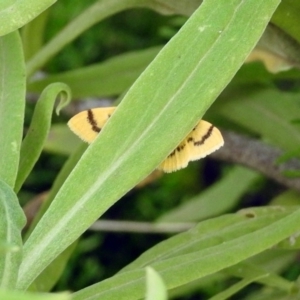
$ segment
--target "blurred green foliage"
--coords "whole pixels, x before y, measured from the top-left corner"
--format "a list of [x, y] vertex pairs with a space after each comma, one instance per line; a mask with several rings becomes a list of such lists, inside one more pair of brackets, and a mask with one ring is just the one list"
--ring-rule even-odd
[[[186, 17], [174, 16], [163, 16], [148, 9], [134, 9], [119, 13], [108, 18], [97, 24], [85, 32], [71, 44], [67, 45], [46, 67], [47, 71], [54, 72], [70, 70], [104, 60], [125, 52], [132, 50], [146, 49], [152, 46], [161, 45], [166, 43], [186, 21]], [[56, 34], [70, 21], [86, 8], [96, 1], [76, 1], [65, 0], [59, 1], [53, 6], [49, 15], [49, 20], [46, 29], [45, 35], [46, 41], [52, 38]]]

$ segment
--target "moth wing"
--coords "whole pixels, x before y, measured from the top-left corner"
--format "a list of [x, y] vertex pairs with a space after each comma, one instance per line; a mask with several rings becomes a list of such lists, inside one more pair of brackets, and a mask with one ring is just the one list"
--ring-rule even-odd
[[186, 139], [188, 146], [190, 154], [190, 160], [192, 161], [200, 159], [212, 153], [217, 150], [224, 145], [224, 141], [221, 132], [215, 127], [207, 121], [201, 120], [187, 137]]
[[188, 165], [190, 153], [189, 155], [189, 148], [187, 144], [186, 140], [184, 140], [173, 150], [163, 162], [159, 165], [158, 169], [168, 173], [184, 168]]
[[201, 120], [187, 137], [178, 145], [160, 165], [158, 169], [168, 173], [184, 168], [188, 165], [188, 162], [200, 159], [210, 154], [218, 149], [225, 144], [222, 135], [218, 129], [208, 122]]
[[116, 108], [117, 107], [105, 107], [101, 108], [96, 108], [83, 111], [79, 113], [74, 116], [68, 121], [68, 125], [71, 130], [79, 137], [84, 141], [90, 143], [94, 140]]

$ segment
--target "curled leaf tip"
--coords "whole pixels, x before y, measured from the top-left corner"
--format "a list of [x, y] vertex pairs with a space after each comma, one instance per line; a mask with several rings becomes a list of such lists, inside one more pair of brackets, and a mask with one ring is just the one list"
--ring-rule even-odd
[[68, 105], [71, 100], [71, 89], [67, 85], [63, 83], [58, 83], [60, 84], [62, 88], [60, 94], [58, 95], [59, 97], [59, 102], [55, 110], [58, 116], [61, 110], [61, 109]]

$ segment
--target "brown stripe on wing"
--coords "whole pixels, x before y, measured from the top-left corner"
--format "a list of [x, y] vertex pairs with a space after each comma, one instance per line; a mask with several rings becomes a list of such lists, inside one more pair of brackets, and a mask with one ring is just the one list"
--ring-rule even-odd
[[181, 151], [185, 148], [185, 144], [181, 144], [175, 148], [168, 156], [167, 158], [169, 158], [175, 155], [177, 153], [175, 152], [180, 152]]
[[214, 128], [214, 127], [215, 126], [211, 125], [208, 130], [206, 134], [203, 136], [202, 136], [201, 140], [197, 141], [194, 141], [194, 145], [196, 146], [200, 146], [204, 144], [206, 140], [210, 137]]
[[93, 131], [99, 133], [101, 130], [101, 128], [97, 126], [97, 123], [94, 117], [94, 115], [91, 109], [87, 110], [87, 119], [89, 123], [90, 124]]

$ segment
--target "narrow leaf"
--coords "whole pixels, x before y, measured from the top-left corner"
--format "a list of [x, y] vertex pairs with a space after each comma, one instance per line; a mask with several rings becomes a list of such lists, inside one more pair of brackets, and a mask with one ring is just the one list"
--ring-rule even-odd
[[71, 22], [62, 30], [29, 61], [27, 65], [27, 73], [30, 75], [36, 71], [63, 48], [86, 30], [95, 24], [110, 16], [127, 9], [139, 7], [150, 8], [164, 14], [182, 14], [189, 15], [198, 7], [202, 0], [194, 0], [183, 4], [181, 0], [125, 0], [121, 1], [117, 0], [99, 0], [89, 7], [80, 15]]
[[23, 245], [21, 235], [21, 231], [25, 224], [26, 220], [24, 213], [19, 204], [17, 197], [10, 187], [4, 181], [0, 180], [0, 240], [2, 244], [10, 245], [10, 247], [6, 247], [5, 251], [1, 250], [0, 261], [0, 288], [14, 288], [17, 280], [18, 272], [22, 257], [22, 247]]
[[225, 272], [229, 274], [240, 278], [247, 279], [256, 278], [255, 280], [260, 283], [270, 287], [276, 288], [290, 292], [294, 284], [294, 283], [274, 273], [266, 271], [261, 265], [255, 265], [251, 263], [247, 262], [243, 262], [229, 268]]
[[[97, 96], [112, 96], [121, 94], [129, 88], [147, 66], [155, 57], [161, 47], [156, 47], [145, 50], [132, 52], [120, 55], [110, 59], [104, 62], [64, 73], [52, 75], [40, 80], [34, 81], [30, 83], [28, 89], [33, 92], [39, 92], [46, 86], [52, 82], [64, 82], [70, 86], [74, 98]], [[94, 79], [98, 77], [98, 81]], [[98, 83], [100, 79], [101, 84]]]
[[245, 298], [245, 300], [276, 300], [289, 299], [289, 298], [293, 300], [294, 298], [295, 300], [300, 297], [298, 297], [297, 293], [294, 292], [292, 298], [288, 296], [286, 292], [280, 291], [279, 291], [276, 289], [261, 289], [257, 291], [255, 291], [253, 292]]
[[[202, 220], [211, 217], [216, 216], [227, 211], [237, 204], [237, 203], [241, 197], [260, 176], [254, 171], [241, 167], [235, 167], [219, 181], [198, 195], [172, 210], [171, 210], [159, 218], [157, 222], [189, 222]], [[243, 177], [243, 181], [239, 180]]]
[[[23, 131], [23, 125], [25, 102], [25, 68], [21, 42], [18, 32], [14, 32], [10, 34], [0, 38], [0, 115], [0, 179], [4, 180], [9, 185], [13, 187], [16, 179], [19, 161], [20, 149]], [[1, 24], [3, 21], [0, 16]]]
[[144, 267], [158, 261], [184, 254], [190, 253], [218, 245], [231, 240], [235, 238], [243, 236], [252, 232], [275, 221], [285, 217], [296, 209], [293, 207], [282, 209], [279, 207], [267, 207], [265, 208], [247, 209], [237, 214], [225, 215], [220, 217], [207, 220], [200, 223], [194, 228], [186, 232], [177, 235], [162, 242], [145, 252], [133, 262], [124, 268], [121, 272]]
[[57, 96], [60, 95], [61, 99], [60, 103], [57, 107], [56, 112], [57, 112], [70, 101], [71, 96], [71, 92], [68, 86], [62, 83], [53, 83], [46, 88], [41, 95], [36, 105], [30, 126], [26, 135], [22, 143], [20, 157], [19, 171], [15, 187], [15, 191], [19, 191], [23, 183], [29, 174], [39, 157], [42, 151], [50, 129], [53, 109]]
[[233, 285], [227, 289], [215, 296], [210, 298], [210, 300], [219, 300], [230, 299], [231, 295], [232, 296], [244, 288], [248, 285], [262, 278], [267, 276], [268, 275], [263, 275], [261, 276], [253, 276], [252, 278], [241, 280], [237, 283]]
[[[235, 264], [263, 251], [264, 250], [271, 247], [294, 232], [300, 230], [300, 225], [299, 221], [300, 213], [300, 208], [298, 210], [283, 218], [257, 230], [255, 230], [247, 234], [205, 249], [187, 254], [181, 255], [151, 264], [151, 266], [160, 273], [168, 289], [171, 289], [185, 284], [199, 278], [212, 274]], [[129, 299], [140, 299], [144, 293], [144, 274], [143, 269], [138, 268], [131, 271], [123, 272], [114, 276], [113, 277], [73, 294], [73, 300], [78, 300], [85, 299], [94, 300], [98, 299], [105, 300], [113, 299], [117, 298], [121, 300]]]

